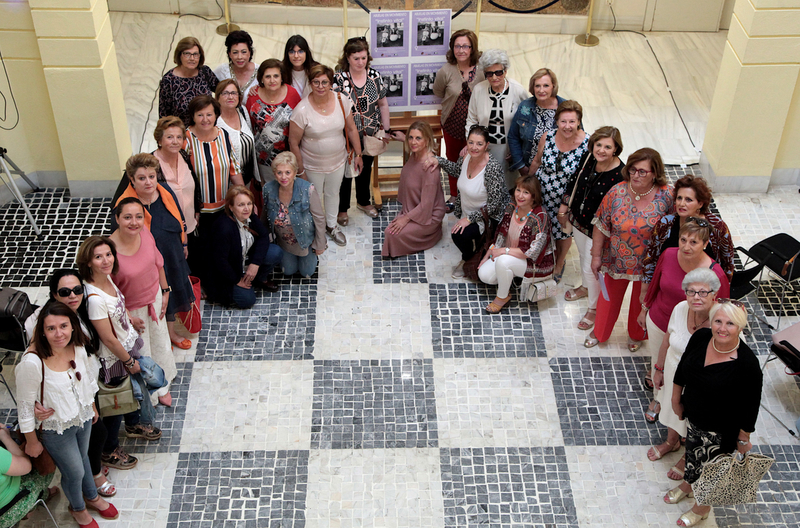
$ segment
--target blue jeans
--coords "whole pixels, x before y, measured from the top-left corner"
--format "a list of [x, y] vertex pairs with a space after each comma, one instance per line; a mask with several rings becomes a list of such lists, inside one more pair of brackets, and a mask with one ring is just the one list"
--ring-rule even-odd
[[318, 261], [317, 255], [309, 247], [309, 251], [308, 255], [301, 257], [294, 255], [288, 252], [283, 253], [282, 265], [284, 273], [284, 275], [288, 277], [293, 275], [299, 271], [302, 276], [307, 278], [311, 276], [316, 269]]
[[[254, 281], [262, 283], [268, 281], [273, 269], [281, 262], [284, 252], [277, 244], [270, 244], [267, 254], [264, 261], [259, 267], [258, 272]], [[232, 294], [232, 299], [234, 306], [244, 309], [250, 308], [256, 303], [256, 295], [253, 287], [249, 288], [244, 288], [234, 284]]]
[[61, 435], [54, 431], [44, 430], [41, 439], [61, 473], [61, 485], [69, 503], [74, 511], [81, 511], [86, 509], [84, 497], [91, 501], [95, 500], [98, 496], [88, 456], [88, 450], [92, 424], [92, 420], [88, 420], [81, 426], [74, 426], [66, 430]]

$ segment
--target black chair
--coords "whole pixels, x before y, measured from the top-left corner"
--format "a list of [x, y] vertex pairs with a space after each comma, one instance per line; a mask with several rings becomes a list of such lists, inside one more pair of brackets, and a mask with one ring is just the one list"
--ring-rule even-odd
[[741, 247], [736, 248], [748, 257], [745, 268], [751, 260], [768, 269], [782, 284], [780, 302], [776, 327], [779, 330], [785, 301], [786, 287], [793, 288], [792, 283], [800, 278], [800, 266], [795, 265], [800, 254], [800, 242], [784, 232], [767, 238], [756, 244], [748, 250]]

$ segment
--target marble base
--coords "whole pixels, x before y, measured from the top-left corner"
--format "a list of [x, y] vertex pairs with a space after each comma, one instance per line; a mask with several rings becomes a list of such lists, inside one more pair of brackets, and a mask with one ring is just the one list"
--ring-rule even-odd
[[797, 185], [800, 181], [800, 168], [786, 168], [784, 169], [774, 169], [772, 172], [772, 176], [770, 180], [771, 185]]
[[[27, 177], [40, 188], [51, 187], [68, 187], [68, 180], [64, 171], [36, 171], [38, 172], [26, 173]], [[15, 199], [7, 183], [5, 174], [3, 174], [2, 185], [0, 188], [0, 205], [5, 205]], [[26, 181], [19, 177], [13, 176], [16, 184], [22, 194], [24, 195], [32, 190]], [[13, 170], [13, 167], [9, 166], [9, 170]]]
[[766, 192], [770, 185], [772, 179], [768, 176], [717, 176], [705, 154], [706, 153], [702, 153], [699, 161], [704, 177], [712, 187], [715, 193], [739, 193]]
[[70, 180], [69, 187], [71, 196], [77, 198], [112, 198], [119, 183], [119, 179], [114, 180]]

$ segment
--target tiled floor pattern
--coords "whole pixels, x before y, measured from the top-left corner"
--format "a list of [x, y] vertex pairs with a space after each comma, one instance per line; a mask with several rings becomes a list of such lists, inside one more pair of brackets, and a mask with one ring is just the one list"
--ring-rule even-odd
[[[586, 304], [563, 302], [562, 295], [535, 305], [513, 303], [498, 317], [483, 311], [495, 292], [490, 288], [448, 278], [456, 256], [447, 237], [424, 255], [425, 283], [376, 282], [370, 268], [376, 265], [375, 222], [353, 211], [346, 248], [331, 248], [322, 258], [319, 275], [309, 280], [280, 280], [279, 294], [259, 293], [259, 304], [248, 313], [206, 304], [199, 348], [177, 354], [180, 372], [173, 388], [174, 406], [157, 414], [165, 436], [157, 443], [121, 440], [141, 461], [133, 471], [112, 470], [111, 479], [120, 489], [113, 502], [123, 512], [115, 526], [133, 527], [366, 526], [671, 526], [689, 504], [665, 505], [660, 498], [673, 484], [664, 474], [680, 455], [675, 452], [652, 464], [645, 457], [648, 444], [663, 439], [663, 430], [640, 419], [650, 394], [642, 389], [641, 375], [650, 360], [643, 351], [632, 356], [625, 348], [624, 310], [609, 342], [587, 352], [581, 345], [584, 333], [574, 330]], [[791, 526], [800, 523], [800, 445], [769, 413], [761, 412], [754, 437], [757, 449], [778, 459], [761, 488], [758, 504], [717, 509], [704, 526]], [[759, 195], [718, 195], [716, 205], [733, 232], [735, 244], [748, 247], [773, 232], [786, 231], [800, 238], [800, 229], [774, 220], [779, 217], [791, 218], [800, 202], [794, 188]], [[774, 361], [765, 367], [764, 405], [791, 428], [800, 412], [800, 385]], [[3, 267], [1, 283], [22, 286], [36, 303], [46, 299], [45, 279], [50, 271], [56, 264], [41, 258]], [[81, 234], [104, 224], [83, 212], [85, 201], [62, 202], [63, 190], [48, 194], [69, 216], [74, 208], [87, 223], [70, 227]], [[750, 342], [763, 359], [771, 330], [751, 319]], [[12, 422], [17, 414], [4, 388], [0, 387], [0, 417]], [[43, 244], [65, 254], [78, 243], [50, 234]], [[580, 283], [575, 252], [569, 257], [564, 286]], [[72, 524], [63, 497], [52, 503], [60, 525]], [[6, 223], [23, 218], [18, 205], [0, 209]], [[52, 525], [39, 510], [22, 527]], [[764, 313], [752, 295], [747, 304], [758, 313]], [[13, 369], [7, 365], [4, 374], [14, 388]], [[781, 328], [800, 319], [791, 315], [782, 320]], [[766, 318], [774, 326], [777, 317], [767, 311]]]
[[391, 221], [398, 215], [403, 207], [396, 199], [384, 203], [380, 215], [373, 223], [372, 231], [373, 235], [373, 280], [375, 284], [396, 283], [426, 283], [425, 255], [420, 253], [392, 258], [383, 258], [381, 254], [386, 229]]

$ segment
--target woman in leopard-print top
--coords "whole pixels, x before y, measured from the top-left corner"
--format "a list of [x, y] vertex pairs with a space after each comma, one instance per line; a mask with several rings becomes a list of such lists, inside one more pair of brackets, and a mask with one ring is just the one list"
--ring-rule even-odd
[[[386, 96], [387, 88], [383, 83], [379, 72], [369, 67], [372, 58], [369, 52], [369, 45], [364, 37], [354, 37], [347, 40], [337, 67], [338, 71], [334, 77], [334, 90], [348, 96], [353, 106], [353, 115], [361, 140], [361, 147], [363, 151], [365, 135], [374, 135], [383, 129], [389, 137], [383, 139], [387, 144], [391, 139], [404, 140], [405, 136], [402, 132], [390, 133], [390, 113]], [[349, 223], [347, 211], [350, 205], [352, 184], [350, 180], [355, 179], [357, 207], [372, 218], [378, 217], [378, 212], [371, 203], [370, 179], [374, 157], [363, 154], [363, 168], [355, 178], [344, 178], [341, 184], [338, 223], [343, 226]]]

